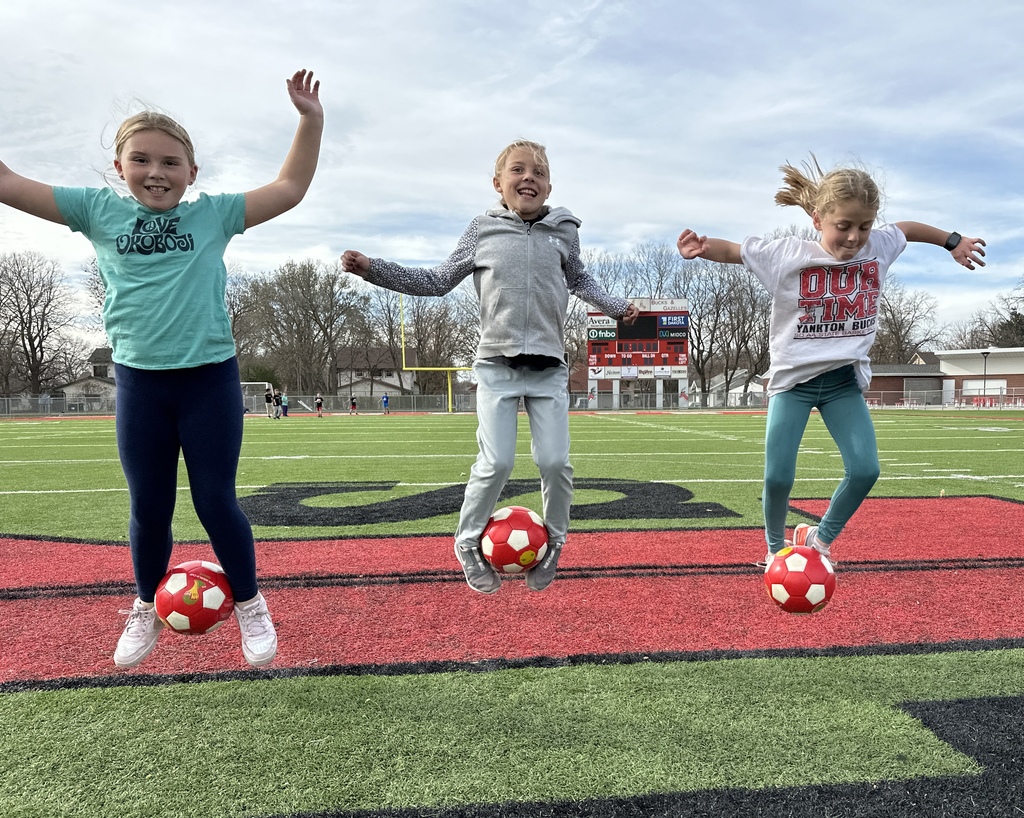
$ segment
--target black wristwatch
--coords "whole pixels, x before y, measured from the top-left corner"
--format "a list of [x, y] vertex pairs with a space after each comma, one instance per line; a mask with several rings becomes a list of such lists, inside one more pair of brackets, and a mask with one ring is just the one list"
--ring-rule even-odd
[[944, 244], [944, 249], [951, 252], [956, 249], [962, 239], [962, 235], [955, 231], [950, 233]]

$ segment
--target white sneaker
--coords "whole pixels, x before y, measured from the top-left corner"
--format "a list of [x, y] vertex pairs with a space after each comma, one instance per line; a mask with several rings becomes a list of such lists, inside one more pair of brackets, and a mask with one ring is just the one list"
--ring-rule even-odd
[[153, 604], [147, 605], [136, 597], [131, 611], [121, 610], [119, 613], [128, 615], [128, 620], [120, 637], [113, 656], [114, 664], [120, 667], [133, 667], [141, 663], [152, 651], [165, 624], [157, 616]]
[[277, 638], [276, 631], [270, 616], [266, 601], [261, 593], [242, 606], [235, 604], [234, 611], [240, 629], [243, 654], [250, 665], [260, 667], [269, 663], [274, 659], [277, 649]]

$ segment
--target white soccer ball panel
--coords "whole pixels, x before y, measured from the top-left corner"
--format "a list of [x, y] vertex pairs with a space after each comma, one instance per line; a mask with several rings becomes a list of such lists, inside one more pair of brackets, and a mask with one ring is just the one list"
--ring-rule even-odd
[[522, 550], [530, 545], [530, 539], [527, 531], [519, 529], [513, 529], [508, 539], [508, 544], [516, 550]]
[[517, 563], [509, 563], [501, 567], [503, 573], [512, 574], [520, 573], [524, 570], [522, 566]]
[[542, 561], [548, 550], [548, 546], [546, 542], [537, 547], [537, 562]]
[[826, 590], [824, 585], [817, 584], [811, 585], [805, 596], [805, 597], [813, 606], [826, 600]]
[[497, 521], [499, 520], [503, 520], [510, 516], [514, 511], [513, 507], [503, 507], [503, 508], [496, 510], [492, 516], [493, 519]]
[[780, 604], [785, 604], [791, 596], [782, 584], [775, 583], [771, 587], [771, 596]]
[[226, 600], [226, 595], [222, 589], [216, 586], [212, 586], [203, 593], [202, 602], [204, 608], [216, 610], [220, 608]]
[[188, 617], [175, 611], [173, 611], [167, 615], [167, 624], [175, 630], [182, 631], [188, 630], [190, 626], [190, 622]]
[[206, 560], [201, 561], [202, 566], [208, 570], [219, 574], [223, 574], [224, 572], [220, 565]]
[[804, 571], [807, 565], [807, 558], [798, 553], [793, 553], [786, 556], [784, 560], [786, 565], [790, 572], [801, 573]]
[[493, 553], [494, 545], [489, 536], [485, 535], [481, 541], [482, 551], [486, 558], [490, 559]]
[[532, 521], [536, 524], [540, 526], [544, 525], [543, 519], [535, 512], [531, 510], [527, 510]]
[[166, 580], [165, 587], [170, 594], [174, 594], [184, 589], [189, 583], [188, 575], [184, 573], [174, 573]]

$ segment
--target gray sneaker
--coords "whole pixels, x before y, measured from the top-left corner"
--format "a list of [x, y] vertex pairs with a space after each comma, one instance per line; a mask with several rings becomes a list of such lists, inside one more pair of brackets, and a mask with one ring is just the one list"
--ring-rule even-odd
[[454, 550], [461, 566], [467, 583], [472, 590], [482, 594], [493, 594], [501, 588], [501, 577], [491, 564], [484, 558], [479, 545], [472, 545], [465, 547], [456, 542]]
[[165, 624], [157, 617], [154, 605], [145, 605], [138, 597], [130, 611], [119, 611], [123, 614], [128, 614], [128, 619], [113, 656], [114, 663], [119, 667], [134, 667], [143, 661], [152, 651]]
[[559, 557], [565, 542], [549, 543], [548, 549], [543, 559], [526, 573], [526, 584], [529, 589], [535, 591], [543, 591], [552, 583], [555, 578]]

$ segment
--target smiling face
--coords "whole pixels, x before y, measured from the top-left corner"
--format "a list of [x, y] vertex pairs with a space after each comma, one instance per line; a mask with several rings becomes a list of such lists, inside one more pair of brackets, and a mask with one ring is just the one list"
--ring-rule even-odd
[[511, 150], [507, 155], [503, 166], [493, 180], [495, 190], [500, 194], [505, 205], [527, 222], [538, 217], [551, 191], [548, 166], [542, 155], [528, 148], [520, 147]]
[[820, 245], [830, 255], [840, 261], [849, 261], [857, 255], [867, 242], [877, 215], [877, 209], [857, 201], [838, 202], [831, 210], [822, 215], [815, 211], [812, 217], [814, 226], [821, 234]]
[[126, 140], [114, 165], [119, 176], [124, 179], [132, 196], [143, 205], [155, 211], [165, 211], [176, 207], [181, 200], [188, 186], [194, 182], [198, 171], [198, 167], [189, 161], [189, 153], [183, 143], [174, 137], [160, 130], [142, 130], [133, 134]]

